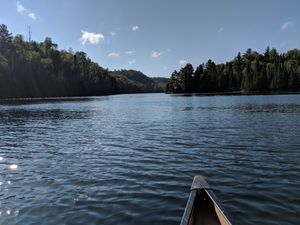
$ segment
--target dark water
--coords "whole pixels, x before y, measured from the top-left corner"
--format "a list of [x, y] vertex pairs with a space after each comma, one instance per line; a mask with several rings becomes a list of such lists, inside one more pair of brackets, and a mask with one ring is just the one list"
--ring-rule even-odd
[[169, 224], [179, 224], [187, 199], [193, 175], [204, 175], [235, 220], [237, 224], [300, 224], [300, 95], [272, 96], [227, 96], [196, 97], [173, 96], [161, 94], [144, 94], [47, 101], [29, 101], [0, 105], [0, 224]]

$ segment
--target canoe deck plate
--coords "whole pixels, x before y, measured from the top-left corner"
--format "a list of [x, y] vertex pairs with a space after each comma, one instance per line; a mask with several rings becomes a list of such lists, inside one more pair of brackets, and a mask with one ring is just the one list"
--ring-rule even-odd
[[199, 176], [195, 176], [191, 187], [191, 190], [200, 189], [211, 189], [211, 188], [208, 184], [203, 177], [204, 176], [197, 175]]

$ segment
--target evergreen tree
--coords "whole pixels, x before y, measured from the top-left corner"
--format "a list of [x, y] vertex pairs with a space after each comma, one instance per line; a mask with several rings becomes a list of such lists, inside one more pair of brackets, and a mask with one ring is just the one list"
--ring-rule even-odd
[[246, 92], [255, 91], [300, 91], [300, 50], [294, 49], [280, 55], [275, 48], [270, 49], [268, 46], [263, 55], [249, 48], [242, 56], [239, 52], [236, 57], [231, 61], [224, 64], [220, 64], [216, 65], [212, 60], [208, 60], [205, 65], [202, 64], [196, 68], [195, 72], [193, 75], [192, 65], [188, 65], [180, 70], [179, 75], [180, 79], [174, 79], [175, 75], [172, 75], [167, 91], [170, 92], [213, 92], [236, 91], [242, 91]]

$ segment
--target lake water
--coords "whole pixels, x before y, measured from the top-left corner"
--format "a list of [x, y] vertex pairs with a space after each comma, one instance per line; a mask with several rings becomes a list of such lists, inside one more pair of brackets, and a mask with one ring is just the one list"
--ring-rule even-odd
[[237, 224], [300, 224], [300, 95], [246, 96], [210, 96], [206, 97], [157, 94], [136, 94], [72, 99], [28, 101], [0, 104], [0, 224], [179, 224], [189, 193], [189, 189], [194, 175], [201, 174], [205, 177]]

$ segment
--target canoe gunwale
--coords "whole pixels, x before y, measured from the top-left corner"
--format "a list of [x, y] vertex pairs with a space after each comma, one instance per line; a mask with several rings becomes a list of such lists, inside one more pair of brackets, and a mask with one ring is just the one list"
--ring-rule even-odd
[[225, 209], [218, 198], [215, 195], [212, 190], [205, 190], [205, 191], [210, 198], [213, 202], [215, 206], [216, 207], [217, 207], [219, 211], [222, 215], [225, 220], [226, 220], [228, 224], [233, 225], [234, 225], [232, 221], [233, 221], [231, 216], [230, 215]]
[[191, 190], [186, 207], [185, 208], [184, 212], [180, 225], [188, 225], [189, 223], [190, 217], [192, 214], [192, 212], [194, 204], [195, 199], [197, 194], [197, 190], [195, 189], [193, 190]]

